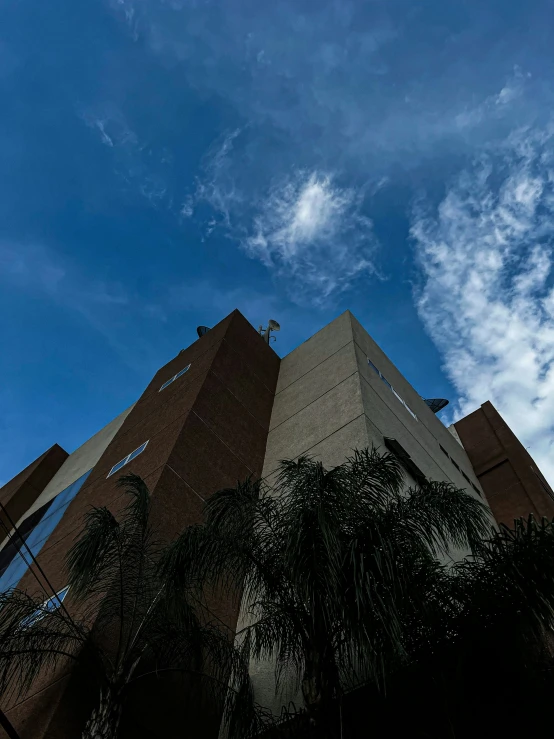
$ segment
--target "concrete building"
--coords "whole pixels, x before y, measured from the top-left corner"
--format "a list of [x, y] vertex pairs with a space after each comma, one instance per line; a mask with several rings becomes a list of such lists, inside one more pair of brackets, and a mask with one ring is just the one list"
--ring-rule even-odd
[[[309, 455], [331, 467], [342, 463], [353, 449], [374, 446], [393, 451], [405, 465], [407, 486], [424, 477], [438, 481], [449, 481], [483, 500], [483, 492], [462, 444], [443, 424], [350, 312], [346, 311], [281, 360], [270, 423], [262, 475], [270, 485], [280, 459]], [[298, 694], [286, 688], [279, 696], [275, 695], [274, 666], [268, 661], [250, 665], [257, 700], [278, 714], [281, 706], [292, 700], [298, 704]], [[245, 623], [239, 622], [239, 630]]]
[[455, 427], [485, 493], [492, 511], [497, 522], [512, 526], [515, 518], [526, 517], [532, 512], [538, 520], [544, 516], [550, 519], [554, 518], [554, 492], [544, 477], [533, 459], [491, 403], [487, 401], [478, 409], [456, 423]]
[[[271, 481], [280, 459], [309, 454], [331, 467], [341, 463], [353, 449], [374, 445], [394, 452], [405, 467], [407, 484], [425, 478], [448, 481], [484, 499], [480, 481], [460, 440], [446, 428], [348, 310], [281, 360], [237, 310], [158, 370], [138, 401], [70, 455], [56, 445], [0, 490], [0, 500], [10, 517], [2, 519], [6, 536], [14, 520], [56, 592], [65, 588], [64, 557], [90, 505], [107, 505], [117, 513], [122, 497], [114, 482], [120, 470], [141, 475], [152, 492], [155, 515], [169, 540], [188, 525], [201, 520], [203, 502], [216, 490], [230, 486], [250, 475]], [[37, 739], [76, 735], [88, 707], [80, 705], [71, 691], [72, 674], [68, 669], [37, 684], [26, 700], [2, 706], [23, 739]], [[14, 538], [4, 540], [0, 555], [0, 588], [18, 587], [40, 593], [37, 577]], [[267, 706], [275, 706], [272, 665], [255, 665], [252, 674], [258, 699]], [[231, 630], [237, 629], [238, 604], [229, 602], [219, 616]], [[168, 719], [163, 737], [176, 736]], [[133, 735], [149, 735], [146, 721]]]

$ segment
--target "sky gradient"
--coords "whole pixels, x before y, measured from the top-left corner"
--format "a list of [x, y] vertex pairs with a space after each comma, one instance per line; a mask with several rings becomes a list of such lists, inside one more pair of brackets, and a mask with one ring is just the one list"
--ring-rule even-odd
[[551, 83], [554, 65], [551, 0], [442, 2], [293, 0], [273, 3], [197, 0], [96, 0], [83, 4], [60, 0], [39, 4], [23, 0], [0, 6], [0, 381], [0, 482], [7, 480], [56, 441], [70, 452], [136, 399], [156, 369], [195, 339], [196, 324], [213, 324], [237, 306], [255, 325], [275, 317], [283, 326], [275, 348], [282, 356], [349, 307], [423, 397], [447, 396], [452, 403], [441, 417], [448, 423], [491, 399], [554, 484], [554, 294], [551, 270], [554, 229], [554, 136]]

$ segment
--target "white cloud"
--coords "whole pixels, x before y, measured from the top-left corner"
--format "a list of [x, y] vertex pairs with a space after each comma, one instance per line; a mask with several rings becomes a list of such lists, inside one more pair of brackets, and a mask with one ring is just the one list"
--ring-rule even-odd
[[[244, 131], [237, 129], [226, 133], [212, 146], [204, 158], [201, 177], [196, 180], [194, 192], [184, 199], [180, 212], [183, 218], [191, 218], [200, 204], [208, 204], [214, 213], [206, 223], [205, 239], [218, 229], [237, 242], [248, 255], [259, 260], [284, 282], [291, 298], [297, 303], [318, 305], [348, 288], [360, 274], [375, 272], [373, 261], [376, 244], [371, 221], [363, 212], [365, 190], [342, 187], [331, 174], [314, 170], [294, 170], [290, 175], [278, 178], [274, 184], [254, 192], [250, 182], [244, 180], [241, 154], [236, 152], [237, 140]], [[367, 190], [371, 196], [385, 184], [386, 180], [382, 179]]]
[[510, 136], [503, 146], [490, 151], [453, 183], [435, 212], [430, 213], [419, 207], [414, 212], [411, 232], [424, 276], [424, 283], [418, 298], [418, 310], [429, 332], [443, 353], [446, 371], [460, 394], [454, 418], [470, 413], [487, 399], [494, 404], [533, 456], [547, 477], [554, 483], [554, 330], [553, 248], [554, 244], [554, 128], [541, 131], [524, 129]]
[[241, 243], [249, 255], [257, 257], [290, 282], [291, 293], [299, 299], [318, 303], [347, 288], [360, 273], [373, 271], [372, 258], [375, 243], [370, 220], [361, 213], [362, 197], [352, 189], [339, 187], [328, 174], [301, 171], [296, 173], [289, 179], [272, 188], [264, 201], [260, 203], [257, 214], [254, 218], [252, 232]]

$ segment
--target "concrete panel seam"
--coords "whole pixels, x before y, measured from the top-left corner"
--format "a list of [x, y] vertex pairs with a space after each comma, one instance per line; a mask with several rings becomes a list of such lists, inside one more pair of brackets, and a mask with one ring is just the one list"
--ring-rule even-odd
[[[64, 536], [58, 539], [49, 546], [48, 543], [52, 537], [56, 529], [52, 533], [48, 538], [41, 549], [39, 555], [41, 555], [57, 544], [65, 539], [70, 535], [78, 530], [82, 527], [76, 526]], [[162, 464], [147, 474], [146, 478], [156, 473], [160, 469], [166, 466], [166, 464]], [[79, 497], [85, 489], [84, 485], [73, 500], [78, 500]], [[125, 493], [122, 493], [114, 499], [114, 502], [124, 497]], [[63, 520], [63, 516], [58, 525], [59, 526]], [[83, 519], [85, 514], [83, 513]]]
[[[294, 380], [286, 386], [282, 388], [275, 394], [275, 399], [282, 392], [291, 386], [311, 372], [332, 357], [351, 343], [354, 343], [352, 338], [350, 340], [340, 347], [332, 354], [328, 355], [322, 360], [305, 372], [305, 373]], [[297, 350], [294, 350], [281, 360], [282, 363], [286, 357], [290, 356]]]
[[[399, 373], [406, 381], [412, 390], [420, 397], [419, 394], [411, 384], [398, 369], [387, 356], [386, 354], [385, 356], [392, 365], [396, 368]], [[366, 358], [369, 359], [369, 358], [365, 349], [358, 344], [354, 338], [354, 343], [355, 345]], [[435, 438], [433, 434], [432, 433], [422, 421], [418, 418], [417, 422], [421, 424], [429, 432], [433, 438]], [[365, 377], [363, 378], [366, 382], [366, 383], [368, 382], [366, 378]], [[445, 429], [448, 433], [448, 431], [445, 426]], [[440, 423], [441, 423], [438, 419], [436, 420]], [[464, 450], [465, 452], [463, 445], [461, 445]], [[380, 348], [379, 346], [378, 348]], [[394, 415], [396, 415], [395, 413]], [[383, 353], [384, 355], [384, 352]]]
[[210, 427], [206, 421], [199, 416], [193, 408], [192, 412], [217, 439], [222, 443], [237, 460], [248, 469], [251, 474], [254, 474], [249, 465], [236, 454], [216, 432]]
[[206, 502], [204, 498], [188, 483], [168, 464], [164, 465], [177, 476], [195, 495], [201, 500], [205, 503]]
[[[365, 416], [365, 413], [361, 413], [361, 414], [349, 420], [341, 426], [335, 429], [329, 434], [327, 436], [320, 439], [314, 444], [305, 450], [298, 453], [294, 458], [296, 459], [301, 456], [304, 455], [327, 439], [331, 437], [338, 432], [360, 418]], [[278, 469], [278, 465], [268, 472], [266, 476], [262, 479], [266, 479]]]
[[[158, 431], [158, 432], [149, 438], [149, 442], [158, 437], [158, 435], [162, 433], [170, 426], [175, 423], [184, 416], [188, 416], [192, 411], [192, 409], [189, 409], [184, 412], [172, 420]], [[82, 488], [84, 490], [104, 476], [100, 474], [92, 479], [91, 480], [92, 475], [87, 479]], [[132, 427], [133, 428], [138, 425], [144, 420], [154, 414], [154, 411]], [[206, 376], [208, 375], [209, 371], [207, 371]], [[158, 410], [156, 413], [159, 413], [159, 408]], [[115, 438], [113, 438], [111, 444]], [[132, 429], [130, 427], [129, 431]], [[104, 450], [104, 455], [106, 450]], [[127, 434], [127, 431], [124, 432]]]
[[270, 429], [268, 436], [285, 423], [317, 402], [326, 395], [348, 380], [359, 371], [357, 369], [348, 376], [344, 378], [337, 383], [333, 386], [306, 405], [294, 413], [286, 419], [280, 423]]
[[[127, 429], [125, 430], [125, 434], [126, 433], [134, 428], [140, 424], [154, 414], [158, 414], [161, 409], [162, 408], [166, 405], [167, 405], [169, 401], [167, 401], [164, 403], [156, 410], [151, 411], [151, 412], [142, 418]], [[174, 358], [170, 360], [162, 367], [157, 371], [152, 379], [143, 392], [131, 407], [132, 410], [144, 395], [146, 391], [158, 373], [168, 364], [174, 361], [179, 355], [178, 353]], [[218, 343], [221, 344], [223, 343], [224, 339], [219, 339], [219, 340], [215, 342], [208, 347], [206, 349], [203, 353], [198, 355], [190, 364], [192, 365], [196, 362], [215, 346], [217, 346]], [[189, 380], [192, 376], [193, 380], [195, 376], [194, 373], [188, 374], [187, 372]], [[206, 370], [205, 374], [207, 375], [209, 371], [210, 370]], [[154, 395], [153, 391], [151, 395]], [[123, 421], [127, 420], [127, 418]], [[117, 431], [116, 434], [118, 433]]]
[[[396, 418], [406, 431], [417, 443], [427, 458], [437, 465], [439, 468], [450, 481], [451, 475], [445, 470], [439, 461], [440, 457], [434, 458], [430, 454], [421, 443], [415, 434], [410, 431], [402, 419], [381, 399], [379, 395], [374, 389], [366, 378], [360, 373], [360, 376], [378, 399], [382, 403], [386, 406], [387, 410]], [[429, 433], [436, 442], [437, 441], [429, 430]], [[364, 413], [371, 422], [371, 418]], [[479, 482], [478, 477], [476, 482]]]

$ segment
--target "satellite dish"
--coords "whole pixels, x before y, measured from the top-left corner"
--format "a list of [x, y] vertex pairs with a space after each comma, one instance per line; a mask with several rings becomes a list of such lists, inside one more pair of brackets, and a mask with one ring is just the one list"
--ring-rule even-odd
[[439, 412], [446, 407], [449, 403], [448, 399], [440, 398], [434, 398], [430, 399], [425, 399], [424, 401], [431, 410], [435, 413]]
[[200, 338], [206, 334], [210, 329], [210, 327], [204, 326], [198, 326], [196, 330], [197, 330], [198, 337]]
[[272, 319], [271, 318], [268, 322], [268, 329], [272, 331], [280, 331], [280, 324], [276, 321]]

